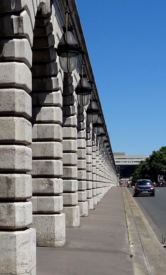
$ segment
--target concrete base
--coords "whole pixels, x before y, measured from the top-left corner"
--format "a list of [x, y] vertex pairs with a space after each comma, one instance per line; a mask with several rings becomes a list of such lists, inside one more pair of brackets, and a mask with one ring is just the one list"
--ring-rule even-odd
[[89, 198], [87, 199], [88, 203], [88, 208], [91, 210], [95, 209], [94, 201], [93, 198]]
[[80, 226], [80, 208], [77, 204], [76, 206], [64, 206], [64, 210], [63, 208], [65, 215], [66, 213], [66, 226], [69, 227], [76, 227]]
[[64, 213], [60, 213], [62, 214], [51, 214], [53, 215], [47, 214], [41, 214], [43, 215], [38, 214], [34, 214], [33, 217], [33, 227], [36, 228], [37, 244], [37, 246], [53, 247], [57, 247], [62, 246], [65, 244], [66, 233], [65, 228], [65, 217]]
[[80, 209], [80, 215], [81, 217], [85, 217], [88, 216], [88, 201], [84, 201], [82, 202], [78, 202]]
[[36, 273], [36, 233], [34, 229], [26, 229], [28, 230], [13, 232], [9, 232], [1, 231], [0, 234], [0, 275], [10, 275], [8, 274], [17, 275], [35, 275]]

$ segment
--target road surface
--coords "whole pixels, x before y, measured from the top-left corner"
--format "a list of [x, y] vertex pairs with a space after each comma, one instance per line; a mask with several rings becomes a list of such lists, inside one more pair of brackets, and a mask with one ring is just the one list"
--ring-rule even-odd
[[135, 198], [135, 199], [143, 211], [146, 217], [150, 223], [158, 238], [161, 243], [166, 242], [166, 187], [162, 187], [158, 188], [156, 186], [156, 192], [155, 197], [140, 196]]

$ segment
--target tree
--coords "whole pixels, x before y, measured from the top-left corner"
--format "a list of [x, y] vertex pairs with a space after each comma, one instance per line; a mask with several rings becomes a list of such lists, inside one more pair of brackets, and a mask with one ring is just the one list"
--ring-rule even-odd
[[152, 180], [153, 181], [157, 182], [158, 178], [158, 175], [163, 175], [164, 177], [165, 182], [166, 180], [166, 145], [165, 147], [161, 147], [158, 151], [153, 151], [151, 155], [144, 161], [141, 162], [136, 169], [133, 174], [133, 182], [140, 178], [148, 178]]

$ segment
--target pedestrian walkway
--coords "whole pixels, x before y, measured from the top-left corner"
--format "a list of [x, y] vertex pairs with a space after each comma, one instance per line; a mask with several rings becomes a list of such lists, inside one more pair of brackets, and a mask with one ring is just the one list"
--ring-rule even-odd
[[95, 210], [91, 210], [88, 217], [81, 218], [81, 228], [71, 228], [67, 229], [67, 241], [65, 246], [61, 248], [37, 248], [37, 274], [40, 275], [133, 275], [132, 259], [130, 257], [128, 238], [122, 192], [122, 188], [118, 187], [113, 187], [105, 196]]

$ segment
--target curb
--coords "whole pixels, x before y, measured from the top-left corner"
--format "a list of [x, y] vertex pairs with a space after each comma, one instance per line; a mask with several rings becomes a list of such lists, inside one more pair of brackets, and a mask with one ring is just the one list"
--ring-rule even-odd
[[161, 245], [155, 234], [137, 203], [127, 189], [128, 188], [123, 188], [123, 194], [127, 227], [128, 231], [128, 237], [130, 248], [130, 253], [131, 251], [130, 257], [132, 258], [133, 262], [134, 275], [166, 275], [166, 253], [164, 249]]

